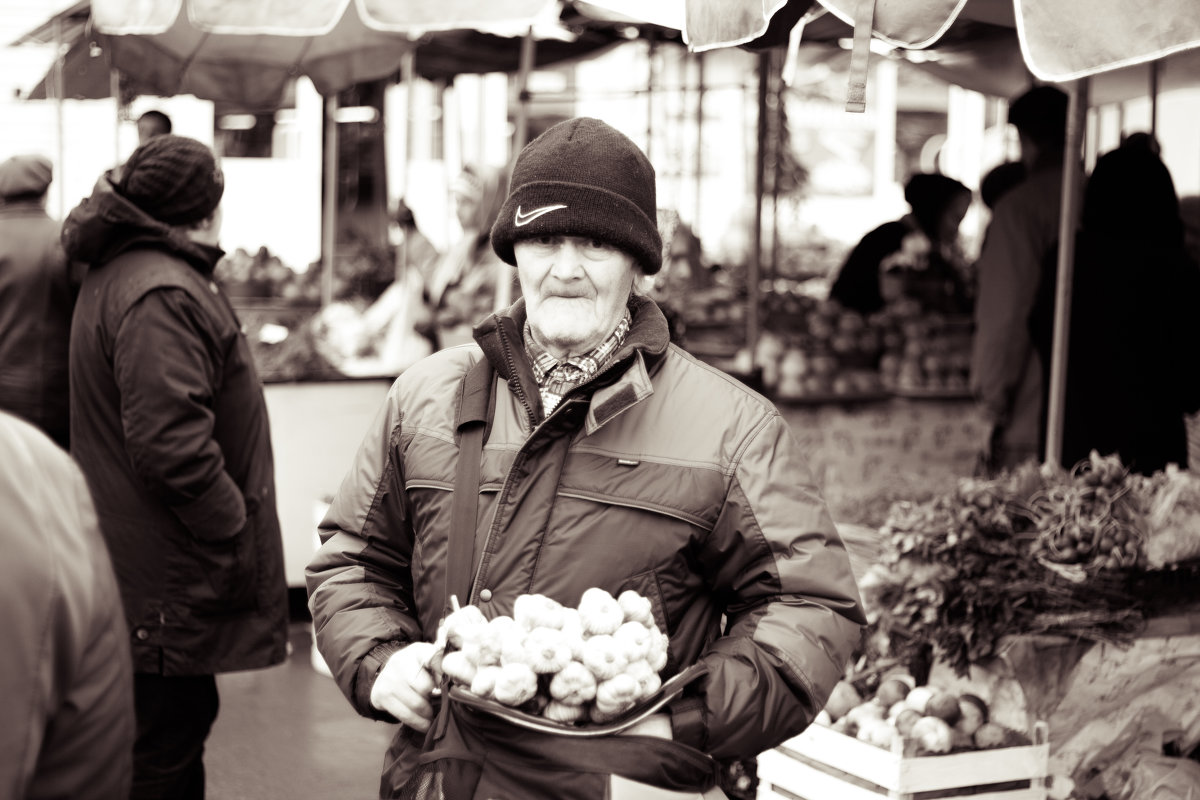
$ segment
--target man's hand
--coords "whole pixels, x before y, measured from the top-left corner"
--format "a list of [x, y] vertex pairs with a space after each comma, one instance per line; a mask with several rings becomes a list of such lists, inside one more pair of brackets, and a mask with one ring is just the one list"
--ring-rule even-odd
[[391, 656], [379, 673], [371, 690], [370, 701], [375, 708], [389, 713], [402, 723], [418, 731], [428, 731], [434, 712], [429, 701], [436, 684], [426, 665], [434, 654], [435, 646], [427, 642], [417, 642], [408, 645]]

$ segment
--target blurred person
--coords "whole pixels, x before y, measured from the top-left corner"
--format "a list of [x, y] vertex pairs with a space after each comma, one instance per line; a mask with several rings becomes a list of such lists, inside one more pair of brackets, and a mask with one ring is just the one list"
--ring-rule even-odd
[[60, 243], [60, 223], [47, 215], [44, 204], [53, 175], [52, 162], [40, 155], [16, 155], [0, 163], [0, 409], [7, 410], [38, 426], [63, 448], [69, 447], [68, 354], [71, 317], [81, 275], [66, 258]]
[[[1186, 250], [1180, 208], [1171, 175], [1148, 137], [1128, 137], [1120, 147], [1100, 157], [1085, 188], [1080, 230], [1076, 242], [1069, 329], [1061, 464], [1068, 468], [1087, 458], [1093, 448], [1102, 455], [1117, 454], [1128, 468], [1147, 476], [1173, 463], [1184, 469], [1189, 464], [1184, 415], [1200, 409], [1200, 324], [1195, 311], [1200, 307], [1200, 268]], [[1033, 313], [1031, 331], [1048, 380], [1053, 332], [1056, 259], [1048, 258], [1048, 285]]]
[[0, 698], [7, 723], [0, 727], [0, 797], [21, 800], [68, 798], [75, 800], [123, 800], [128, 797], [132, 771], [132, 748], [135, 726], [128, 634], [115, 577], [83, 475], [70, 457], [37, 429], [12, 415], [0, 411], [0, 506], [6, 513], [0, 536], [5, 555], [0, 560], [0, 583], [7, 599], [0, 606], [0, 627], [6, 638], [0, 653]]
[[489, 234], [505, 197], [504, 170], [490, 166], [467, 165], [451, 185], [451, 193], [461, 231], [460, 238], [449, 246], [434, 265], [424, 290], [430, 318], [420, 331], [429, 338], [433, 350], [471, 342], [472, 324], [496, 308], [499, 276], [507, 272], [489, 245]]
[[195, 140], [167, 133], [150, 139], [130, 156], [117, 183], [105, 176], [63, 223], [63, 244], [69, 256], [89, 264], [73, 319], [70, 358], [72, 452], [87, 478], [116, 571], [131, 637], [137, 722], [132, 798], [203, 798], [205, 782], [202, 750], [219, 706], [215, 674], [275, 665], [286, 659], [288, 608], [267, 410], [252, 355], [228, 299], [213, 278], [213, 268], [224, 252], [218, 247], [224, 178], [210, 148]]
[[879, 311], [889, 302], [904, 297], [916, 299], [927, 312], [964, 313], [969, 310], [968, 290], [963, 275], [963, 262], [958, 231], [972, 198], [971, 190], [959, 181], [937, 173], [917, 173], [907, 180], [904, 192], [911, 211], [901, 219], [883, 224], [866, 234], [846, 258], [831, 288], [829, 297], [847, 308], [867, 315]]
[[996, 204], [1003, 195], [1023, 181], [1027, 173], [1025, 165], [1019, 161], [1002, 162], [988, 171], [980, 181], [980, 198], [986, 207], [992, 212], [995, 208]]
[[417, 223], [414, 213], [404, 200], [400, 199], [389, 215], [388, 238], [393, 251], [397, 279], [407, 274], [410, 268], [415, 269], [422, 282], [426, 281], [431, 277], [433, 268], [439, 255], [437, 249], [421, 230]]
[[[600, 120], [579, 117], [555, 125], [523, 148], [490, 240], [497, 257], [516, 267], [522, 298], [475, 326], [476, 344], [433, 353], [397, 379], [319, 528], [323, 543], [306, 572], [319, 649], [345, 696], [366, 717], [401, 723], [385, 761], [381, 797], [476, 797], [430, 760], [454, 751], [455, 721], [428, 732], [439, 713], [429, 661], [450, 589], [461, 581], [462, 600], [476, 605], [487, 618], [511, 614], [518, 595], [539, 593], [572, 608], [592, 586], [616, 596], [628, 588], [650, 599], [657, 626], [670, 637], [664, 680], [696, 664], [708, 670], [681, 695], [628, 730], [639, 739], [587, 739], [589, 748], [632, 746], [647, 754], [615, 769], [640, 783], [644, 773], [684, 763], [752, 757], [803, 730], [820, 710], [846, 664], [865, 619], [845, 550], [789, 425], [767, 399], [668, 342], [667, 323], [655, 303], [634, 288], [662, 267], [654, 168], [633, 141]], [[601, 778], [537, 761], [517, 786], [480, 785], [479, 791], [531, 799], [573, 796]], [[454, 499], [474, 487], [455, 486], [462, 430], [485, 424], [474, 530], [451, 531]], [[475, 551], [456, 573], [447, 550], [459, 545]], [[422, 796], [425, 776], [448, 783]]]
[[172, 133], [172, 122], [168, 115], [158, 110], [149, 110], [141, 115], [136, 122], [139, 147], [154, 136]]
[[983, 471], [993, 473], [1039, 457], [1044, 446], [1043, 369], [1028, 328], [1041, 281], [1043, 260], [1056, 251], [1059, 233], [1068, 96], [1052, 86], [1038, 86], [1017, 97], [1009, 106], [1008, 121], [1018, 132], [1026, 177], [997, 200], [976, 265], [978, 279], [970, 382], [985, 420], [987, 439], [982, 449]]

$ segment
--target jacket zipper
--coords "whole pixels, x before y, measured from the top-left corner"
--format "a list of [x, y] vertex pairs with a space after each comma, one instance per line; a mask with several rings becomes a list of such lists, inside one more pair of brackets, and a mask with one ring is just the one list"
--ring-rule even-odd
[[[523, 445], [509, 470], [497, 498], [496, 508], [488, 532], [483, 544], [483, 549], [470, 586], [468, 600], [469, 604], [474, 604], [477, 598], [477, 592], [485, 563], [488, 559], [488, 548], [497, 530], [497, 523], [511, 487], [511, 475], [527, 458], [526, 446]], [[553, 412], [539, 423], [535, 420], [533, 411], [520, 380], [516, 380], [516, 394], [526, 412], [532, 427], [526, 445], [551, 417], [576, 399], [571, 394], [616, 367], [620, 360], [615, 360], [584, 384], [574, 388], [565, 395]], [[517, 375], [509, 341], [502, 325], [498, 325], [497, 329], [510, 375]]]

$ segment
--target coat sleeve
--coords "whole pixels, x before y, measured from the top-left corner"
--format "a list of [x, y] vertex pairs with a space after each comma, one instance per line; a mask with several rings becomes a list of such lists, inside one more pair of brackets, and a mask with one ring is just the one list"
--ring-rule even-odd
[[404, 476], [397, 449], [400, 433], [399, 380], [373, 421], [319, 529], [322, 545], [306, 569], [306, 581], [318, 647], [338, 685], [360, 714], [378, 719], [392, 720], [390, 716], [371, 707], [370, 691], [377, 673], [389, 656], [405, 644], [421, 639], [414, 603], [411, 566], [414, 536], [404, 498]]
[[801, 732], [824, 705], [859, 640], [865, 618], [847, 553], [789, 427], [778, 414], [771, 414], [749, 437], [705, 556], [716, 591], [728, 594], [724, 635], [701, 657], [709, 670], [690, 709], [671, 708], [676, 738], [721, 758], [753, 756]]
[[214, 399], [221, 373], [225, 348], [212, 323], [183, 289], [168, 288], [150, 291], [131, 307], [122, 320], [113, 345], [114, 372], [121, 397], [121, 419], [127, 453], [138, 475], [152, 492], [163, 498], [176, 516], [197, 539], [215, 542], [233, 537], [244, 528], [248, 514], [242, 492], [226, 470], [224, 456], [214, 437]]
[[132, 673], [128, 633], [116, 579], [83, 475], [67, 454], [34, 428], [0, 412], [0, 504], [6, 516], [5, 556], [0, 561], [0, 581], [9, 599], [0, 605], [0, 626], [7, 646], [0, 648], [0, 696], [8, 724], [0, 727], [0, 798], [67, 797], [83, 800], [128, 797], [132, 774], [132, 757], [135, 729]]
[[991, 421], [1003, 424], [1008, 421], [1015, 392], [1025, 372], [1033, 345], [1028, 326], [1029, 317], [1037, 295], [1047, 243], [1038, 236], [1038, 225], [1025, 213], [1019, 198], [1009, 195], [998, 203], [977, 263], [978, 287], [975, 309], [975, 326], [971, 370], [971, 388]]

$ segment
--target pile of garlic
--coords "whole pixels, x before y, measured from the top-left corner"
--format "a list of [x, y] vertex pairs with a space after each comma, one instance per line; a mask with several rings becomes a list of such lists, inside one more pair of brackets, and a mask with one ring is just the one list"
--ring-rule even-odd
[[562, 723], [604, 723], [615, 719], [661, 687], [660, 672], [666, 664], [668, 639], [655, 624], [650, 601], [631, 589], [615, 597], [601, 588], [585, 590], [577, 608], [569, 608], [542, 594], [528, 594], [517, 597], [512, 616], [498, 616], [489, 621], [475, 605], [458, 608], [443, 620], [438, 639], [445, 644], [440, 666], [444, 675], [474, 694]]

